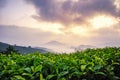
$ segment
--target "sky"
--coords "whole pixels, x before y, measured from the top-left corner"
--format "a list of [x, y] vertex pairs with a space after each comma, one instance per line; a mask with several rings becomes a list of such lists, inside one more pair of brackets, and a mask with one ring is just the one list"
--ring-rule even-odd
[[58, 41], [67, 44], [76, 46], [81, 45], [92, 45], [100, 47], [103, 46], [120, 46], [120, 1], [118, 0], [0, 0], [0, 42], [10, 43], [11, 44], [24, 45], [29, 46], [27, 45], [36, 46], [40, 46], [40, 45], [50, 41]]

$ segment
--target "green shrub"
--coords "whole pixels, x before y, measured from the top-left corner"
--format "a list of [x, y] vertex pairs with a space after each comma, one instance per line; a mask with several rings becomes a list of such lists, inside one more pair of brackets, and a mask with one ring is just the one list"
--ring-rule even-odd
[[14, 54], [15, 52], [11, 54], [7, 55], [3, 54], [0, 54], [0, 80], [120, 80], [120, 49], [115, 47], [113, 48], [112, 46], [112, 48], [94, 49], [89, 49], [81, 52], [79, 51], [75, 53], [67, 54], [57, 54], [47, 53], [49, 54], [35, 53], [31, 54], [23, 55]]

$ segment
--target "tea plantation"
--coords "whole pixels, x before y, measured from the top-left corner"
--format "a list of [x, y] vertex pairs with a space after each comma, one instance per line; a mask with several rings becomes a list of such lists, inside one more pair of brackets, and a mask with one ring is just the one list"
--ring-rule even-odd
[[25, 55], [13, 53], [8, 55], [0, 53], [0, 80], [120, 80], [120, 48], [112, 47], [111, 48], [95, 49], [88, 49], [84, 51], [79, 51], [74, 53], [68, 54], [61, 54], [45, 53], [47, 54], [37, 53], [29, 54]]

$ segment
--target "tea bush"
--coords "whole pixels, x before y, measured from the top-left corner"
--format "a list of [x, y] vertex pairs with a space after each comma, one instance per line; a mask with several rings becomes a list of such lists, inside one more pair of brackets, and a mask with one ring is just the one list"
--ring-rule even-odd
[[2, 54], [0, 54], [0, 80], [120, 80], [120, 48], [112, 47], [111, 48], [95, 49], [88, 49], [84, 51], [78, 51], [74, 53], [68, 54], [58, 54], [48, 53], [44, 54], [40, 53], [36, 53], [24, 55], [18, 54], [13, 53], [8, 55]]

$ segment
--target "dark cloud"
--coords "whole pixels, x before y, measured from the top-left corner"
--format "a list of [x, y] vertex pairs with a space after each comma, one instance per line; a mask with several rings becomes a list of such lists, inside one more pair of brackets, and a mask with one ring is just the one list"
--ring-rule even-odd
[[[115, 1], [111, 0], [90, 0], [92, 1], [89, 0], [90, 2], [82, 4], [81, 4], [80, 8], [79, 8], [76, 10], [80, 12], [78, 13], [81, 13], [85, 16], [90, 15], [97, 14], [100, 13], [98, 14], [102, 13], [105, 13], [113, 15], [114, 13], [115, 11], [116, 13], [116, 8], [114, 4], [112, 3]], [[80, 4], [78, 3], [77, 3], [78, 7], [77, 5], [78, 8]], [[74, 10], [76, 7], [75, 5], [75, 7]], [[79, 2], [80, 2], [80, 1], [79, 0]]]
[[96, 14], [107, 14], [118, 17], [119, 16], [120, 18], [120, 12], [116, 11], [116, 6], [114, 4], [114, 0], [80, 0], [77, 2], [75, 2], [71, 0], [67, 0], [63, 2], [61, 1], [62, 2], [55, 0], [25, 0], [29, 3], [32, 3], [35, 7], [37, 11], [38, 15], [36, 16], [35, 14], [34, 18], [38, 20], [42, 20], [50, 22], [59, 22], [63, 24], [80, 24], [86, 21], [85, 20], [85, 19]]
[[5, 6], [6, 2], [6, 0], [0, 0], [0, 8]]
[[52, 1], [46, 0], [27, 0], [28, 2], [32, 2], [35, 6], [39, 15], [38, 17], [40, 17], [44, 20], [49, 20], [47, 21], [51, 20], [49, 21], [54, 20], [56, 20], [56, 17], [54, 16], [58, 16], [57, 11], [57, 7], [56, 9], [57, 5], [58, 4], [53, 3], [56, 1], [50, 0]]

